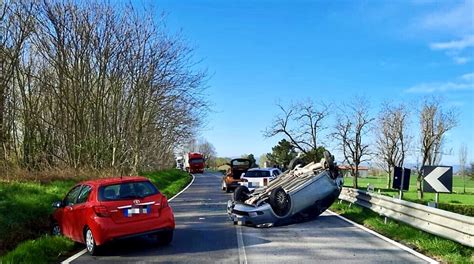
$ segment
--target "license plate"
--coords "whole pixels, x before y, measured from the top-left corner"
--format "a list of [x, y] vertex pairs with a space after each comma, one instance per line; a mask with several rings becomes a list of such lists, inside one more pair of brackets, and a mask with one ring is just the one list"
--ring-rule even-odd
[[123, 209], [123, 213], [125, 217], [131, 217], [134, 215], [144, 214], [148, 214], [152, 211], [151, 210], [150, 206], [145, 206], [147, 207], [143, 207], [131, 208]]

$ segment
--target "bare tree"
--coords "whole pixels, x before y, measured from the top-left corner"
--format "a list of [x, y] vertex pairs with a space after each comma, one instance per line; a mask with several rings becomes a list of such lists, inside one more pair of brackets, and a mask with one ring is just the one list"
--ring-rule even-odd
[[368, 101], [362, 98], [355, 98], [351, 103], [343, 105], [340, 110], [334, 130], [332, 134], [344, 156], [344, 161], [348, 163], [351, 169], [351, 174], [353, 177], [353, 187], [358, 188], [359, 165], [363, 162], [368, 161], [367, 157], [370, 155], [369, 144], [365, 142], [364, 137], [367, 135], [369, 127], [374, 118], [370, 117], [369, 112], [369, 105]]
[[467, 155], [468, 151], [467, 146], [465, 143], [463, 143], [460, 148], [459, 153], [459, 158], [460, 172], [463, 178], [463, 193], [466, 193], [466, 178], [467, 170], [466, 172]]
[[437, 99], [432, 98], [423, 101], [419, 115], [420, 129], [420, 148], [422, 159], [421, 166], [417, 179], [417, 184], [418, 198], [422, 200], [423, 196], [422, 183], [423, 177], [421, 172], [421, 168], [426, 165], [437, 165], [441, 160], [443, 152], [443, 146], [446, 132], [447, 132], [456, 126], [457, 122], [457, 115], [453, 109], [447, 110], [443, 110], [441, 102]]
[[24, 52], [24, 46], [34, 27], [34, 22], [32, 15], [35, 11], [35, 5], [30, 1], [0, 1], [0, 160], [8, 160], [9, 152], [13, 147], [8, 141], [12, 140], [12, 130], [14, 126], [13, 119], [16, 113], [13, 106], [14, 100], [14, 81], [15, 74], [20, 66], [21, 58]]
[[130, 5], [118, 9], [105, 2], [90, 2], [86, 5], [71, 1], [26, 1], [1, 1], [0, 6], [0, 148], [0, 161], [14, 156], [19, 165], [31, 169], [41, 169], [51, 167], [73, 167], [112, 168], [123, 171], [136, 172], [142, 170], [162, 168], [173, 164], [175, 148], [192, 137], [200, 127], [208, 109], [208, 103], [204, 94], [205, 71], [196, 70], [198, 65], [193, 58], [193, 51], [180, 36], [165, 31], [164, 20], [156, 21], [151, 13], [137, 11]]
[[198, 145], [198, 151], [202, 154], [207, 165], [209, 165], [216, 156], [216, 153], [215, 148], [211, 143], [204, 139], [202, 139], [200, 143]]
[[308, 156], [315, 156], [315, 153], [322, 144], [319, 144], [318, 140], [322, 131], [327, 128], [324, 123], [329, 115], [328, 106], [322, 103], [317, 106], [310, 100], [306, 100], [308, 101], [296, 104], [292, 104], [286, 107], [279, 103], [277, 105], [281, 112], [275, 119], [272, 126], [268, 127], [264, 133], [264, 137], [272, 137], [278, 135], [283, 135], [288, 138], [291, 144], [297, 149]]
[[408, 134], [408, 124], [409, 114], [405, 105], [401, 104], [396, 106], [387, 103], [383, 105], [381, 110], [377, 119], [377, 123], [375, 132], [376, 144], [376, 154], [381, 163], [382, 167], [387, 173], [387, 188], [391, 188], [391, 175], [394, 167], [397, 166], [402, 167], [409, 148], [410, 138]]

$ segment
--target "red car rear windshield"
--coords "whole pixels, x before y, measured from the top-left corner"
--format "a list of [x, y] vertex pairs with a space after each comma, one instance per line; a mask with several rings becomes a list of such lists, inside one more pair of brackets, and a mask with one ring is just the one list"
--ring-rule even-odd
[[104, 186], [99, 188], [99, 201], [109, 201], [122, 200], [142, 198], [152, 195], [158, 194], [159, 192], [155, 186], [151, 182], [147, 181], [142, 181], [138, 182], [129, 182]]

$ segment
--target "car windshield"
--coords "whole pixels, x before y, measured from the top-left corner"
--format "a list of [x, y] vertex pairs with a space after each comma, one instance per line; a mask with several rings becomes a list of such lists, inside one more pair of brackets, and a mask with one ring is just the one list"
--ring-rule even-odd
[[252, 171], [247, 171], [244, 176], [245, 177], [255, 178], [260, 177], [270, 177], [270, 172], [268, 171], [254, 170]]
[[99, 192], [99, 201], [108, 201], [121, 200], [143, 198], [152, 195], [158, 194], [159, 193], [157, 189], [151, 182], [147, 181], [140, 182], [129, 182], [104, 186], [100, 187]]
[[199, 159], [192, 159], [191, 158], [190, 163], [193, 164], [203, 163], [205, 161], [201, 158], [197, 158]]

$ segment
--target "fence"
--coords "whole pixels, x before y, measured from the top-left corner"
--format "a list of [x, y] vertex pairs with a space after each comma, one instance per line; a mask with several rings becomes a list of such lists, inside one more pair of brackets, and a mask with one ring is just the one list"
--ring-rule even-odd
[[349, 188], [343, 188], [341, 193], [339, 199], [354, 203], [367, 208], [384, 216], [403, 222], [416, 228], [460, 243], [474, 248], [474, 217], [462, 215], [414, 203], [360, 190]]

